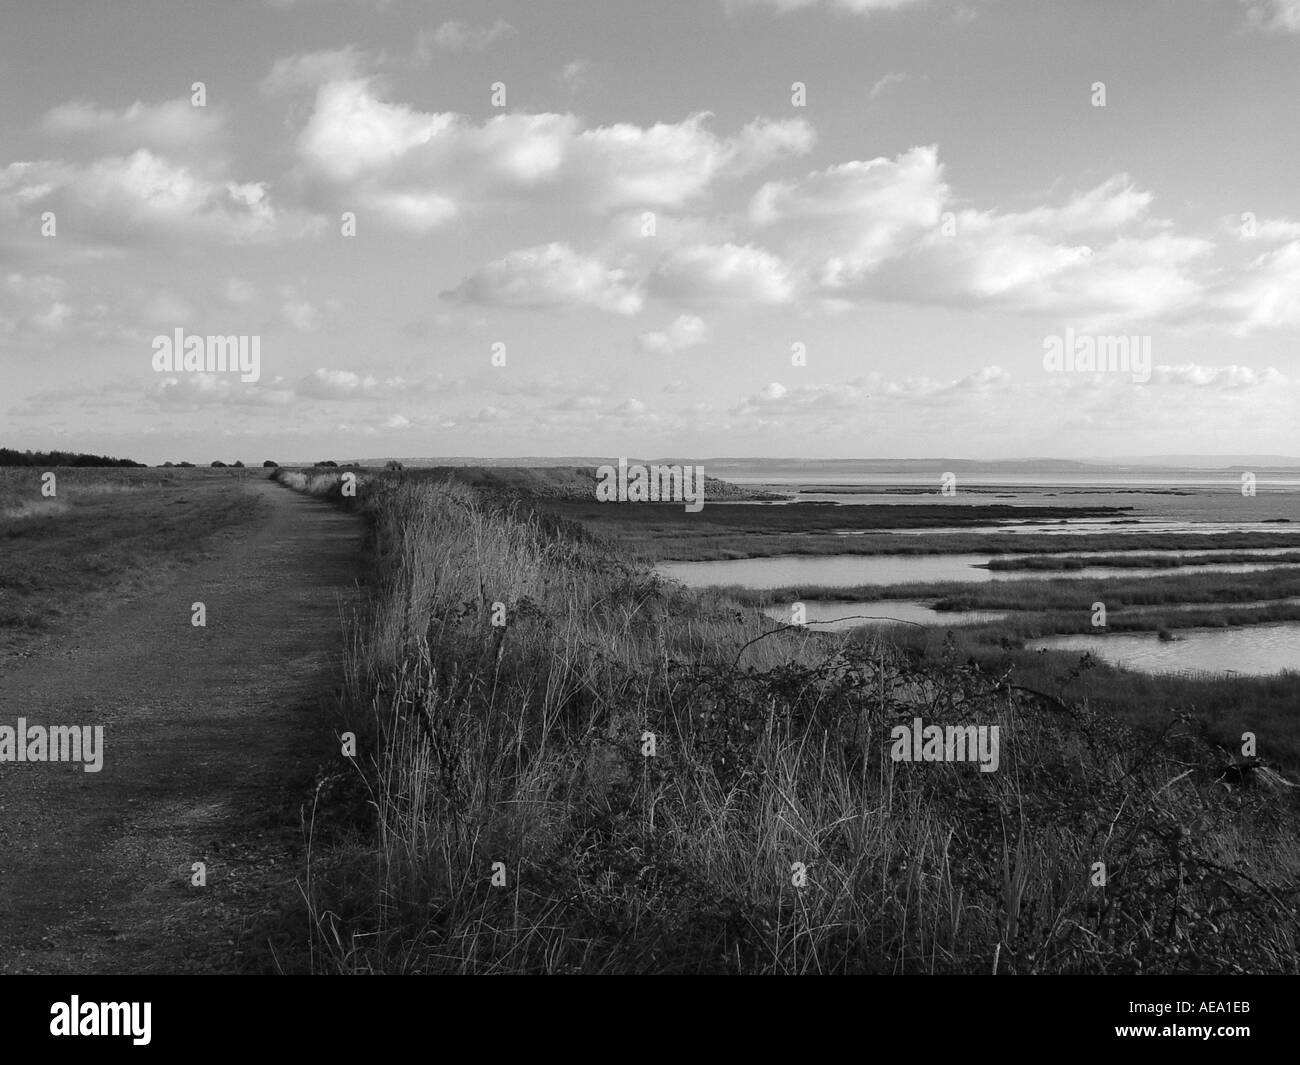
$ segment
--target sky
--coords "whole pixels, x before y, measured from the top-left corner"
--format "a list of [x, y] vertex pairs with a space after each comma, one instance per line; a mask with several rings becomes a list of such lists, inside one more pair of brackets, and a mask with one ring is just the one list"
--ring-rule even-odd
[[[0, 447], [82, 450], [149, 461], [297, 461], [394, 456], [629, 455], [1104, 459], [1118, 455], [1300, 452], [1300, 0], [516, 0], [248, 0], [242, 1], [6, 4], [0, 35]], [[260, 353], [258, 376], [157, 364], [158, 337], [248, 337]], [[1066, 349], [1111, 353], [1096, 363], [1047, 357]]]

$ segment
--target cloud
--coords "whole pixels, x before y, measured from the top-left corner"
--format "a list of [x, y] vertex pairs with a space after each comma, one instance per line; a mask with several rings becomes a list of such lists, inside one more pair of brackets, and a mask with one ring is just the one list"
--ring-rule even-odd
[[427, 62], [431, 59], [435, 50], [454, 52], [482, 52], [498, 40], [515, 34], [514, 26], [499, 18], [491, 26], [476, 26], [460, 21], [453, 20], [444, 22], [433, 30], [422, 30], [417, 39], [417, 54]]
[[425, 391], [427, 387], [425, 382], [409, 380], [400, 376], [379, 377], [372, 374], [362, 375], [350, 370], [340, 370], [321, 367], [300, 379], [292, 386], [294, 395], [298, 397], [326, 400], [380, 399], [398, 397], [407, 397]]
[[886, 91], [891, 85], [899, 83], [907, 79], [907, 75], [902, 73], [892, 73], [887, 73], [875, 82], [868, 94], [868, 98], [874, 100]]
[[795, 286], [786, 266], [778, 257], [759, 247], [726, 243], [721, 245], [697, 244], [671, 253], [654, 271], [650, 284], [654, 293], [666, 299], [704, 306], [731, 306], [778, 305], [790, 302], [795, 292]]
[[356, 78], [375, 62], [373, 57], [350, 44], [342, 49], [322, 50], [278, 58], [260, 84], [260, 92], [269, 96], [302, 89], [315, 89], [325, 83]]
[[228, 375], [200, 373], [164, 377], [150, 392], [150, 399], [165, 410], [192, 411], [210, 407], [254, 407], [283, 406], [293, 403], [293, 392], [278, 382], [268, 385], [250, 385]]
[[1262, 329], [1300, 326], [1300, 239], [1269, 251], [1251, 261], [1233, 277], [1216, 288], [1212, 300], [1214, 307], [1227, 313], [1237, 333], [1243, 335]]
[[319, 322], [319, 309], [309, 301], [297, 298], [290, 298], [283, 305], [281, 309], [281, 317], [289, 325], [296, 330], [303, 332], [310, 332], [315, 330]]
[[227, 281], [224, 291], [224, 297], [228, 303], [236, 305], [245, 305], [256, 299], [257, 291], [254, 285], [242, 279], [231, 277]]
[[914, 148], [894, 158], [842, 163], [791, 181], [769, 182], [760, 188], [750, 203], [749, 222], [809, 289], [835, 305], [884, 300], [964, 306], [998, 306], [1025, 313], [1065, 312], [1098, 317], [1174, 318], [1191, 313], [1206, 287], [1194, 267], [1215, 248], [1209, 239], [1174, 235], [1169, 224], [1148, 215], [1154, 197], [1120, 173], [1089, 189], [1074, 192], [1062, 203], [1013, 212], [957, 207], [934, 146]]
[[1239, 0], [1248, 6], [1247, 18], [1250, 23], [1266, 31], [1284, 33], [1300, 33], [1300, 0]]
[[724, 7], [729, 11], [751, 8], [773, 8], [781, 14], [816, 7], [824, 7], [834, 10], [859, 15], [867, 15], [882, 11], [894, 10], [905, 7], [919, 5], [926, 0], [723, 0]]
[[1300, 239], [1300, 223], [1282, 218], [1273, 218], [1255, 219], [1252, 214], [1253, 223], [1248, 226], [1244, 217], [1230, 218], [1223, 220], [1223, 231], [1234, 235], [1245, 241], [1276, 241]]
[[60, 298], [66, 290], [66, 283], [63, 279], [50, 275], [24, 275], [13, 271], [4, 278], [3, 287], [5, 292], [24, 300], [52, 300]]
[[1289, 383], [1285, 375], [1274, 368], [1258, 371], [1246, 366], [1232, 365], [1221, 367], [1212, 367], [1190, 363], [1179, 365], [1159, 365], [1152, 369], [1152, 382], [1158, 385], [1184, 386], [1217, 390], [1238, 390], [1255, 388], [1284, 386]]
[[681, 315], [672, 322], [666, 330], [645, 332], [639, 335], [636, 342], [639, 350], [644, 353], [666, 355], [706, 343], [708, 338], [708, 328], [701, 318], [691, 315]]
[[47, 210], [78, 219], [78, 236], [131, 245], [142, 239], [172, 237], [236, 244], [258, 241], [281, 235], [298, 235], [311, 229], [313, 221], [295, 212], [281, 212], [274, 207], [264, 182], [240, 182], [213, 177], [185, 164], [173, 162], [147, 149], [140, 149], [126, 156], [107, 156], [81, 166], [54, 161], [14, 163], [0, 170], [0, 217], [16, 218]]
[[[1300, 304], [1290, 293], [1300, 290], [1300, 242], [1293, 241], [1265, 253], [1252, 264], [1229, 271], [1215, 261], [1216, 243], [1207, 236], [1179, 234], [1171, 223], [1152, 214], [1154, 196], [1121, 173], [1048, 202], [1013, 211], [959, 206], [934, 146], [922, 146], [889, 158], [850, 161], [759, 186], [740, 215], [681, 218], [683, 232], [673, 237], [676, 216], [664, 213], [664, 239], [646, 240], [639, 211], [624, 211], [613, 218], [600, 259], [618, 264], [618, 289], [629, 312], [648, 294], [682, 308], [789, 306], [833, 310], [882, 301], [963, 308], [993, 308], [1029, 315], [1068, 315], [1075, 328], [1096, 329], [1121, 321], [1127, 330], [1138, 322], [1221, 326], [1236, 331], [1300, 324]], [[487, 275], [468, 278], [459, 296], [479, 301], [538, 306], [574, 303], [597, 305], [584, 284], [568, 287], [578, 298], [559, 297], [572, 263], [542, 262], [534, 249], [517, 260], [495, 264]], [[1266, 218], [1256, 237], [1276, 242], [1294, 233], [1294, 223]], [[675, 346], [668, 331], [647, 331], [637, 341], [642, 351], [667, 351]], [[592, 165], [587, 173], [608, 191], [631, 179]], [[708, 133], [696, 118], [674, 128], [670, 141]], [[744, 154], [747, 134], [732, 138], [734, 155]], [[679, 162], [671, 181], [693, 181]], [[612, 127], [601, 131], [600, 143], [619, 140]], [[629, 173], [643, 177], [653, 169], [634, 166]], [[673, 159], [671, 151], [659, 152], [660, 162]], [[568, 166], [561, 152], [555, 172]], [[687, 198], [681, 187], [670, 198]], [[571, 138], [581, 145], [584, 130]]]
[[883, 158], [839, 164], [792, 182], [771, 182], [761, 187], [750, 202], [749, 218], [758, 229], [768, 231], [779, 244], [806, 259], [833, 250], [822, 269], [832, 287], [844, 285], [838, 278], [873, 270], [881, 261], [904, 250], [938, 225], [942, 209], [949, 196], [935, 147], [915, 148], [893, 160]]
[[140, 310], [140, 319], [149, 325], [173, 327], [192, 320], [194, 312], [192, 306], [185, 299], [170, 291], [163, 290], [148, 293]]
[[102, 151], [129, 152], [142, 148], [165, 152], [175, 152], [216, 145], [224, 136], [226, 123], [225, 112], [219, 107], [194, 107], [187, 97], [155, 104], [145, 104], [141, 100], [121, 109], [104, 108], [87, 101], [71, 101], [52, 108], [41, 119], [41, 130], [52, 136], [78, 140]]
[[790, 388], [779, 382], [771, 382], [759, 391], [744, 398], [729, 411], [733, 415], [741, 418], [758, 419], [756, 425], [770, 425], [773, 419], [839, 413], [862, 408], [870, 394], [864, 378], [830, 385], [802, 386]]
[[572, 153], [574, 178], [586, 178], [598, 209], [638, 206], [678, 207], [701, 195], [721, 176], [746, 174], [784, 156], [804, 154], [812, 147], [812, 128], [800, 119], [772, 122], [757, 120], [744, 127], [735, 138], [719, 138], [705, 127], [710, 115], [701, 112], [680, 123], [659, 123], [647, 128], [624, 124], [582, 131], [575, 139]]
[[643, 298], [636, 285], [631, 282], [623, 270], [610, 268], [598, 260], [580, 255], [565, 243], [551, 243], [510, 252], [505, 256], [480, 268], [470, 275], [454, 290], [442, 294], [444, 298], [460, 302], [531, 308], [593, 308], [624, 315], [636, 314], [642, 307]]
[[68, 285], [64, 279], [48, 274], [25, 274], [14, 271], [6, 275], [0, 283], [0, 297], [13, 314], [4, 316], [4, 333], [20, 333], [57, 334], [63, 332], [75, 312], [68, 298]]
[[760, 416], [765, 424], [771, 419], [801, 416], [839, 416], [846, 412], [863, 412], [869, 408], [878, 411], [888, 409], [917, 409], [924, 406], [953, 408], [970, 402], [971, 395], [993, 397], [1012, 390], [1012, 377], [999, 366], [985, 366], [961, 378], [944, 381], [926, 377], [890, 378], [876, 372], [852, 380], [823, 385], [808, 385], [789, 388], [778, 382], [771, 382], [761, 390], [742, 399], [732, 410], [732, 414], [742, 416]]
[[576, 92], [588, 86], [590, 82], [590, 71], [591, 65], [588, 61], [579, 59], [570, 62], [564, 65], [557, 76], [558, 83], [569, 92]]
[[557, 201], [600, 213], [626, 208], [677, 208], [705, 196], [719, 179], [746, 175], [778, 159], [808, 152], [815, 137], [805, 120], [753, 121], [731, 137], [719, 136], [707, 128], [711, 116], [701, 112], [676, 123], [658, 123], [648, 127], [625, 124], [587, 128], [575, 114], [504, 113], [480, 123], [453, 113], [430, 113], [381, 99], [373, 79], [358, 78], [331, 82], [319, 88], [314, 108], [296, 140], [302, 172], [340, 202], [371, 208], [394, 224], [421, 232], [438, 227], [469, 209]]

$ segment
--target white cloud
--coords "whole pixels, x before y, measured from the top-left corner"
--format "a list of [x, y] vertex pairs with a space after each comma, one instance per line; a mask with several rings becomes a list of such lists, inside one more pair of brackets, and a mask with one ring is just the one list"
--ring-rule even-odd
[[[813, 173], [795, 182], [770, 182], [759, 189], [750, 205], [750, 220], [759, 229], [772, 231], [774, 240], [804, 259], [830, 252], [823, 271], [836, 279], [872, 270], [883, 260], [899, 253], [938, 226], [942, 209], [949, 195], [935, 147], [915, 148], [893, 160], [882, 158], [841, 164]], [[831, 281], [832, 287], [842, 287], [843, 282]]]
[[1261, 387], [1276, 387], [1288, 384], [1288, 379], [1273, 367], [1259, 372], [1250, 367], [1235, 365], [1212, 367], [1190, 363], [1179, 365], [1159, 365], [1152, 369], [1152, 381], [1158, 385], [1187, 386], [1217, 390], [1237, 390]]
[[759, 247], [726, 243], [719, 245], [698, 244], [673, 252], [656, 269], [651, 279], [652, 288], [658, 296], [688, 304], [745, 306], [789, 303], [793, 297], [795, 289], [787, 267], [778, 257]]
[[920, 4], [926, 0], [723, 0], [724, 5], [728, 11], [757, 7], [774, 9], [781, 13], [791, 12], [816, 7], [826, 7], [834, 10], [861, 15], [866, 15], [881, 11], [887, 11]]
[[813, 144], [813, 130], [804, 120], [754, 121], [729, 138], [711, 132], [708, 113], [693, 114], [682, 121], [643, 127], [625, 123], [587, 129], [574, 114], [505, 113], [479, 123], [453, 113], [429, 113], [379, 98], [373, 80], [358, 78], [332, 82], [319, 88], [313, 112], [298, 136], [297, 150], [304, 172], [344, 202], [373, 208], [393, 223], [423, 231], [448, 221], [468, 207], [517, 204], [539, 197], [558, 198], [585, 209], [602, 212], [624, 208], [675, 208], [705, 196], [719, 179], [747, 174], [778, 159], [807, 152]]
[[750, 205], [749, 221], [792, 268], [825, 298], [842, 305], [868, 298], [966, 306], [999, 306], [1027, 313], [1068, 312], [1083, 316], [1174, 317], [1190, 313], [1205, 287], [1192, 268], [1214, 248], [1209, 240], [1174, 235], [1169, 224], [1148, 216], [1152, 195], [1135, 187], [1127, 175], [1118, 174], [1095, 187], [1073, 193], [1063, 203], [1010, 212], [955, 207], [935, 147], [913, 148], [895, 158], [843, 163], [792, 181], [770, 182], [758, 190]]
[[1300, 0], [1239, 0], [1248, 6], [1248, 20], [1253, 24], [1268, 31], [1287, 33], [1300, 33]]
[[283, 305], [281, 309], [281, 316], [284, 321], [297, 331], [310, 332], [315, 330], [319, 322], [319, 309], [308, 300], [297, 298], [290, 298]]
[[138, 101], [122, 109], [104, 108], [88, 101], [72, 101], [54, 107], [43, 116], [41, 126], [44, 132], [54, 136], [79, 139], [99, 149], [115, 152], [129, 152], [142, 148], [166, 152], [182, 151], [203, 146], [215, 146], [225, 133], [225, 112], [219, 107], [194, 107], [187, 97], [155, 104], [148, 104]]
[[705, 343], [708, 339], [708, 330], [706, 324], [701, 318], [691, 315], [680, 315], [665, 330], [644, 332], [637, 337], [637, 348], [644, 353], [667, 355]]
[[256, 298], [257, 290], [250, 282], [233, 277], [227, 280], [224, 292], [224, 296], [227, 302], [236, 305], [244, 305], [250, 303]]
[[64, 331], [74, 314], [74, 308], [68, 300], [68, 285], [64, 279], [48, 274], [28, 275], [12, 271], [4, 277], [0, 290], [6, 304], [15, 312], [13, 316], [5, 315], [6, 333], [31, 330], [41, 334], [56, 334]]
[[148, 293], [141, 308], [140, 317], [144, 322], [154, 326], [174, 328], [192, 320], [193, 308], [184, 298], [171, 291], [162, 290]]
[[427, 62], [435, 50], [458, 52], [469, 51], [482, 52], [498, 40], [515, 33], [514, 27], [503, 20], [499, 19], [490, 26], [477, 26], [455, 20], [444, 22], [431, 31], [422, 30], [417, 39], [417, 53]]
[[1272, 218], [1256, 219], [1252, 228], [1248, 229], [1241, 217], [1225, 219], [1223, 229], [1245, 241], [1290, 241], [1300, 239], [1300, 223], [1282, 218]]
[[462, 302], [533, 308], [587, 307], [625, 315], [635, 314], [641, 309], [643, 298], [637, 287], [621, 269], [610, 268], [597, 259], [580, 255], [566, 244], [552, 243], [510, 252], [502, 258], [481, 267], [469, 276], [454, 290], [442, 296]]
[[594, 205], [603, 209], [635, 206], [670, 207], [682, 205], [703, 194], [716, 179], [727, 173], [744, 174], [784, 155], [805, 153], [812, 145], [812, 129], [801, 120], [750, 123], [736, 138], [719, 138], [707, 128], [708, 114], [696, 114], [680, 123], [659, 123], [647, 128], [624, 124], [581, 131], [574, 140], [572, 178], [591, 187]]
[[276, 60], [271, 69], [261, 82], [260, 89], [264, 95], [273, 95], [301, 89], [315, 89], [325, 83], [359, 77], [374, 61], [373, 57], [351, 45], [339, 49], [328, 49], [282, 57]]
[[60, 298], [66, 290], [66, 282], [62, 279], [49, 274], [37, 275], [24, 275], [13, 271], [5, 277], [3, 287], [7, 293], [25, 300], [52, 300]]
[[298, 153], [313, 171], [330, 180], [344, 182], [390, 167], [416, 148], [430, 143], [436, 135], [453, 127], [457, 118], [450, 114], [428, 114], [381, 101], [371, 93], [369, 79], [359, 78], [330, 82], [319, 88], [313, 113], [298, 139]]
[[891, 72], [885, 74], [874, 83], [868, 95], [868, 99], [876, 99], [887, 90], [891, 85], [900, 83], [908, 77], [902, 73]]
[[1240, 335], [1263, 329], [1300, 326], [1300, 241], [1292, 241], [1259, 256], [1239, 271], [1234, 277], [1217, 288], [1213, 301], [1214, 305], [1226, 312]]
[[214, 407], [252, 407], [283, 406], [293, 402], [293, 392], [279, 383], [250, 385], [228, 375], [197, 373], [165, 377], [153, 387], [149, 397], [162, 408], [177, 411], [191, 411]]
[[578, 59], [564, 65], [558, 75], [557, 80], [562, 87], [571, 92], [575, 92], [587, 87], [590, 81], [590, 65], [589, 61]]
[[72, 307], [60, 301], [52, 304], [45, 310], [32, 316], [31, 322], [37, 329], [48, 332], [61, 332], [72, 313]]
[[353, 400], [390, 398], [400, 396], [406, 397], [425, 390], [425, 383], [394, 376], [381, 378], [372, 374], [363, 375], [353, 371], [332, 369], [321, 367], [296, 382], [292, 389], [295, 396], [323, 400]]
[[284, 213], [273, 207], [265, 183], [224, 180], [167, 159], [145, 148], [126, 156], [105, 156], [81, 167], [52, 161], [12, 164], [0, 171], [0, 216], [47, 210], [79, 219], [78, 235], [125, 243], [152, 237], [175, 236], [235, 244], [266, 239], [281, 234], [297, 235], [311, 228], [311, 220], [294, 212]]

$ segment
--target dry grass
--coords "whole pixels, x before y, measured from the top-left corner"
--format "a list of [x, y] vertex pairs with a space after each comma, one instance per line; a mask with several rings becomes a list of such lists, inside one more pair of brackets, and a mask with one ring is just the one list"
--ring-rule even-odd
[[[1154, 743], [1080, 707], [1055, 706], [954, 659], [925, 666], [888, 646], [789, 631], [762, 636], [770, 622], [732, 602], [667, 585], [575, 526], [487, 501], [470, 487], [379, 477], [368, 486], [363, 505], [372, 520], [376, 597], [347, 655], [346, 726], [361, 738], [359, 758], [322, 780], [307, 885], [314, 968], [348, 972], [979, 972], [1071, 972], [1298, 971], [1296, 804], [1289, 791], [1227, 785], [1219, 758], [1189, 720], [1176, 718]], [[892, 762], [889, 728], [917, 716], [931, 723], [998, 725], [1003, 739], [999, 771], [981, 774], [973, 764]]]

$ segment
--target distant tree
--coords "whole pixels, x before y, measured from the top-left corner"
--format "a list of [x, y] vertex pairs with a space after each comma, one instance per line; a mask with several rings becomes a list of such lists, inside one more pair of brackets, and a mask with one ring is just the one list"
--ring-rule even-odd
[[164, 468], [174, 468], [176, 464], [170, 461], [167, 461], [162, 464]]
[[220, 460], [214, 460], [211, 464], [211, 468], [226, 468], [227, 464]]
[[12, 449], [0, 448], [0, 466], [7, 467], [79, 467], [83, 468], [106, 467], [121, 467], [143, 468], [146, 464], [127, 459], [119, 459], [106, 456], [64, 451], [36, 452], [29, 450], [22, 452]]
[[238, 468], [244, 468], [244, 463], [240, 460], [236, 460], [232, 465], [233, 467]]
[[326, 460], [315, 463], [316, 466], [321, 467], [337, 468], [338, 464], [337, 462], [330, 460]]
[[265, 460], [262, 464], [262, 468], [278, 468], [278, 464], [274, 461], [270, 460]]
[[403, 465], [400, 461], [393, 459], [389, 459], [385, 465], [385, 469], [395, 471], [399, 471], [404, 469]]
[[177, 464], [179, 468], [195, 468], [195, 463], [187, 461], [183, 461]]

